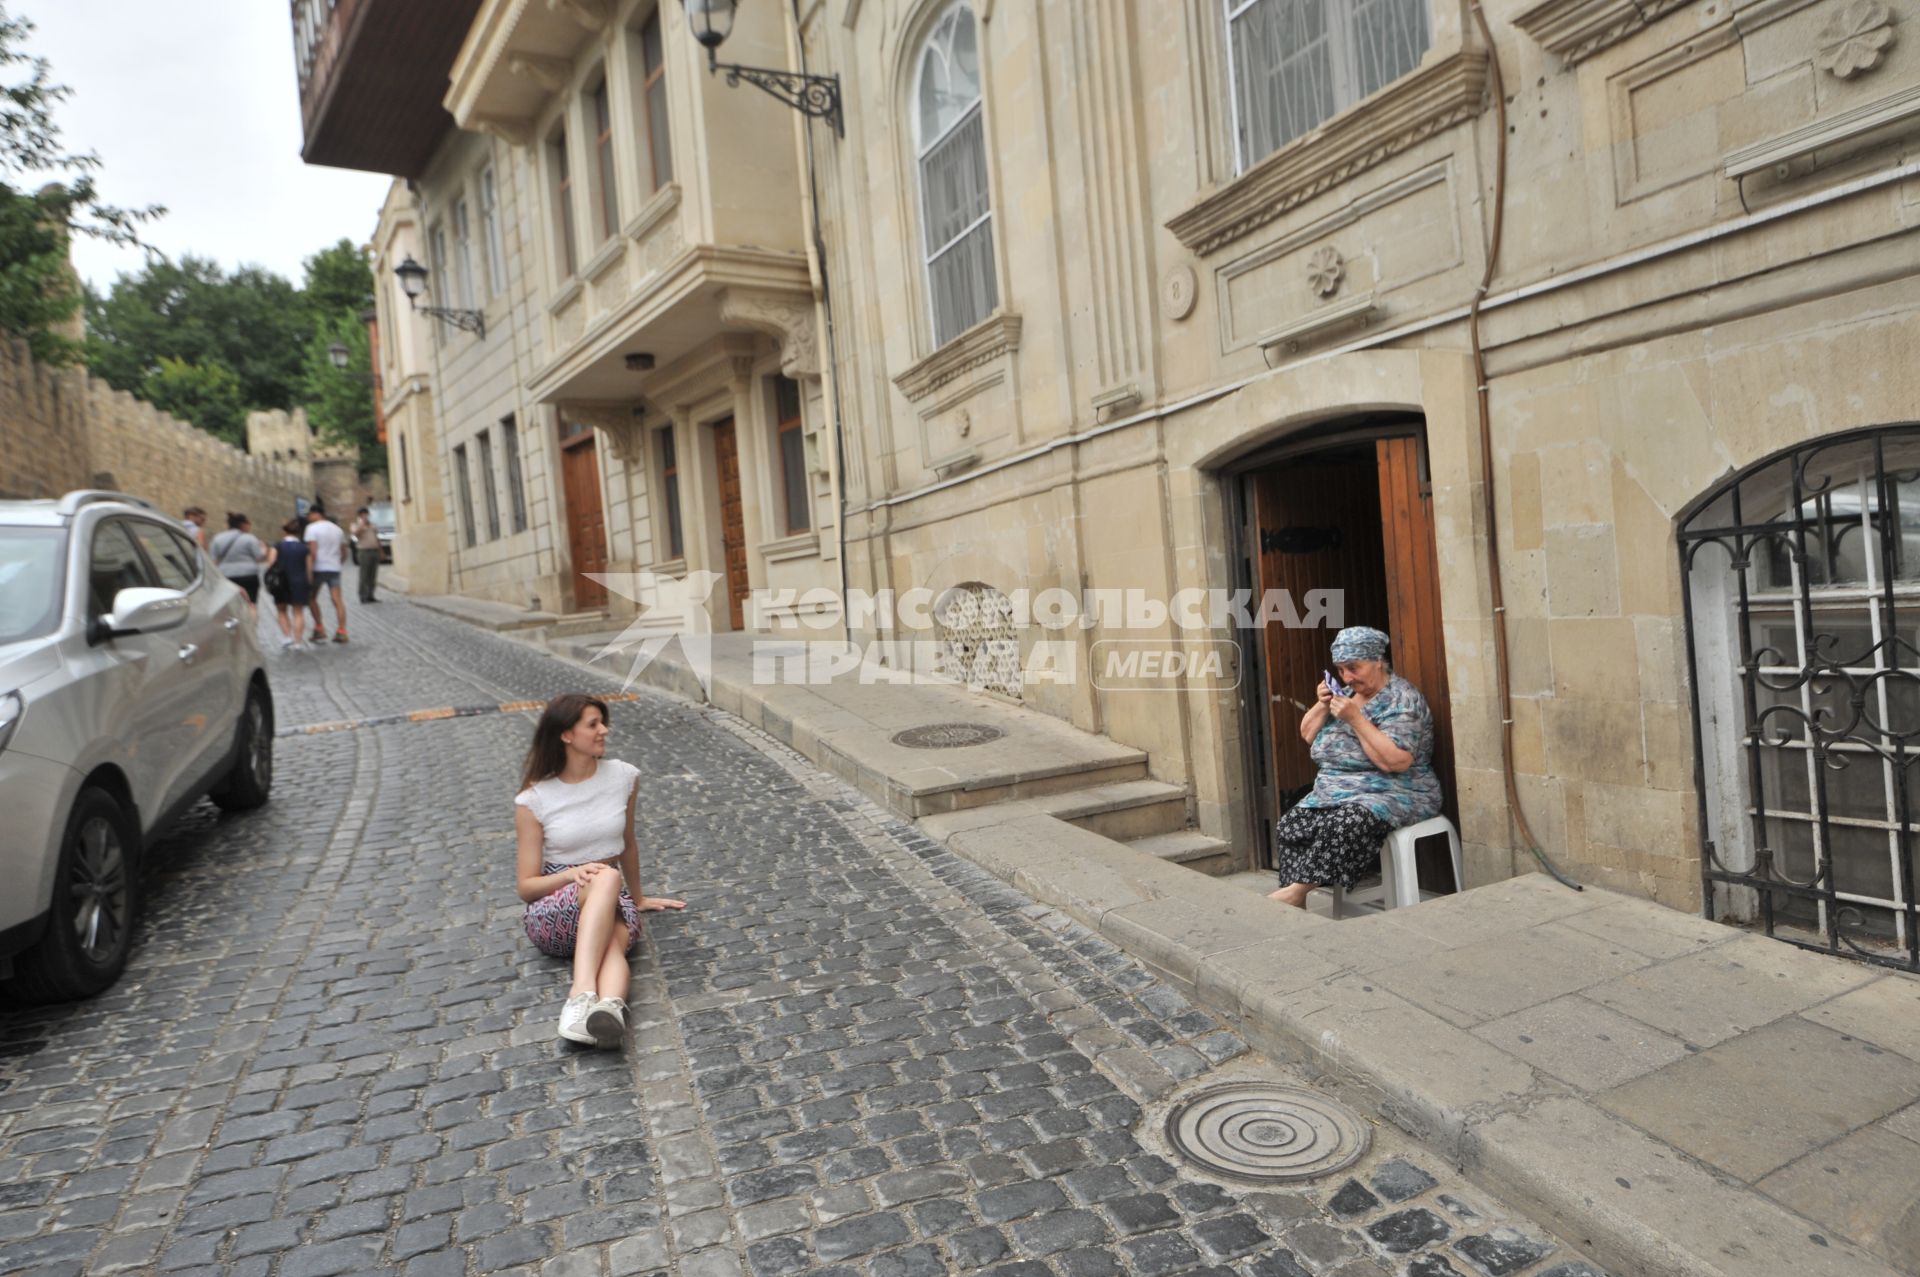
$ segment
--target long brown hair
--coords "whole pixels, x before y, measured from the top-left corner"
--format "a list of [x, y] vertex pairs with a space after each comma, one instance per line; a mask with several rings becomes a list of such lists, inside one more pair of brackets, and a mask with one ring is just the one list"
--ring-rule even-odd
[[577, 726], [588, 706], [599, 708], [603, 722], [610, 723], [610, 712], [604, 700], [581, 693], [563, 693], [549, 702], [537, 723], [532, 742], [524, 761], [521, 785], [523, 789], [559, 774], [566, 763], [566, 744], [560, 737]]

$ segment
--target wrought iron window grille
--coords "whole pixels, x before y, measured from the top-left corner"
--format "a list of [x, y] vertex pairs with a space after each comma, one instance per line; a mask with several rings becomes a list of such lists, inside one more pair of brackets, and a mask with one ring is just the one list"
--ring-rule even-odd
[[1920, 905], [1916, 905], [1916, 763], [1920, 763], [1920, 423], [1853, 432], [1809, 443], [1744, 470], [1711, 493], [1680, 525], [1678, 541], [1689, 669], [1705, 910], [1752, 922], [1769, 936], [1812, 949], [1910, 971], [1920, 971]]

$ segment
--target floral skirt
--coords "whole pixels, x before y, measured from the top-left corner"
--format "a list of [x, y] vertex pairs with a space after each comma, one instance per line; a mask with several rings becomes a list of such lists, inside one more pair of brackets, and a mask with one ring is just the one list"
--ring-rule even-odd
[[1394, 827], [1355, 802], [1328, 807], [1294, 807], [1284, 813], [1274, 826], [1274, 858], [1281, 886], [1302, 883], [1351, 889], [1359, 880], [1378, 871], [1381, 846]]
[[[573, 957], [579, 927], [582, 890], [577, 883], [569, 882], [559, 890], [528, 904], [524, 916], [525, 931], [537, 949], [551, 957], [568, 958]], [[618, 912], [627, 929], [628, 937], [627, 952], [632, 953], [638, 945], [642, 925], [638, 905], [622, 886], [618, 901]], [[555, 874], [568, 866], [548, 865], [542, 867], [542, 874]]]

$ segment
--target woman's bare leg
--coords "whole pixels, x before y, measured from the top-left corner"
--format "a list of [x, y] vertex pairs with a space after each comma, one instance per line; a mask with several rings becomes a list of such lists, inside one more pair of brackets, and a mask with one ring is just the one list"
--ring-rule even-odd
[[626, 955], [630, 937], [626, 923], [616, 912], [615, 923], [608, 938], [598, 970], [597, 992], [599, 997], [625, 1000], [629, 991], [630, 971]]
[[586, 992], [605, 993], [596, 984], [613, 929], [623, 926], [617, 908], [621, 879], [618, 873], [603, 873], [595, 877], [585, 890], [581, 906], [573, 962], [573, 980], [568, 996]]
[[1308, 895], [1316, 888], [1314, 884], [1294, 883], [1270, 893], [1268, 898], [1304, 910], [1307, 906]]

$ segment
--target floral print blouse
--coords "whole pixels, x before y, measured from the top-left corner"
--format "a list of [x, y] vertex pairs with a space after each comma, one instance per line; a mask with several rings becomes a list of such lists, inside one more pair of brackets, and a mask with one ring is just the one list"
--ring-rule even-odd
[[1401, 774], [1382, 771], [1370, 760], [1353, 728], [1331, 717], [1312, 741], [1311, 756], [1319, 768], [1312, 792], [1298, 804], [1310, 808], [1356, 803], [1397, 829], [1440, 814], [1442, 806], [1441, 788], [1432, 766], [1434, 730], [1430, 708], [1420, 692], [1398, 674], [1392, 675], [1383, 690], [1364, 705], [1363, 712], [1390, 740], [1413, 756], [1413, 764]]

